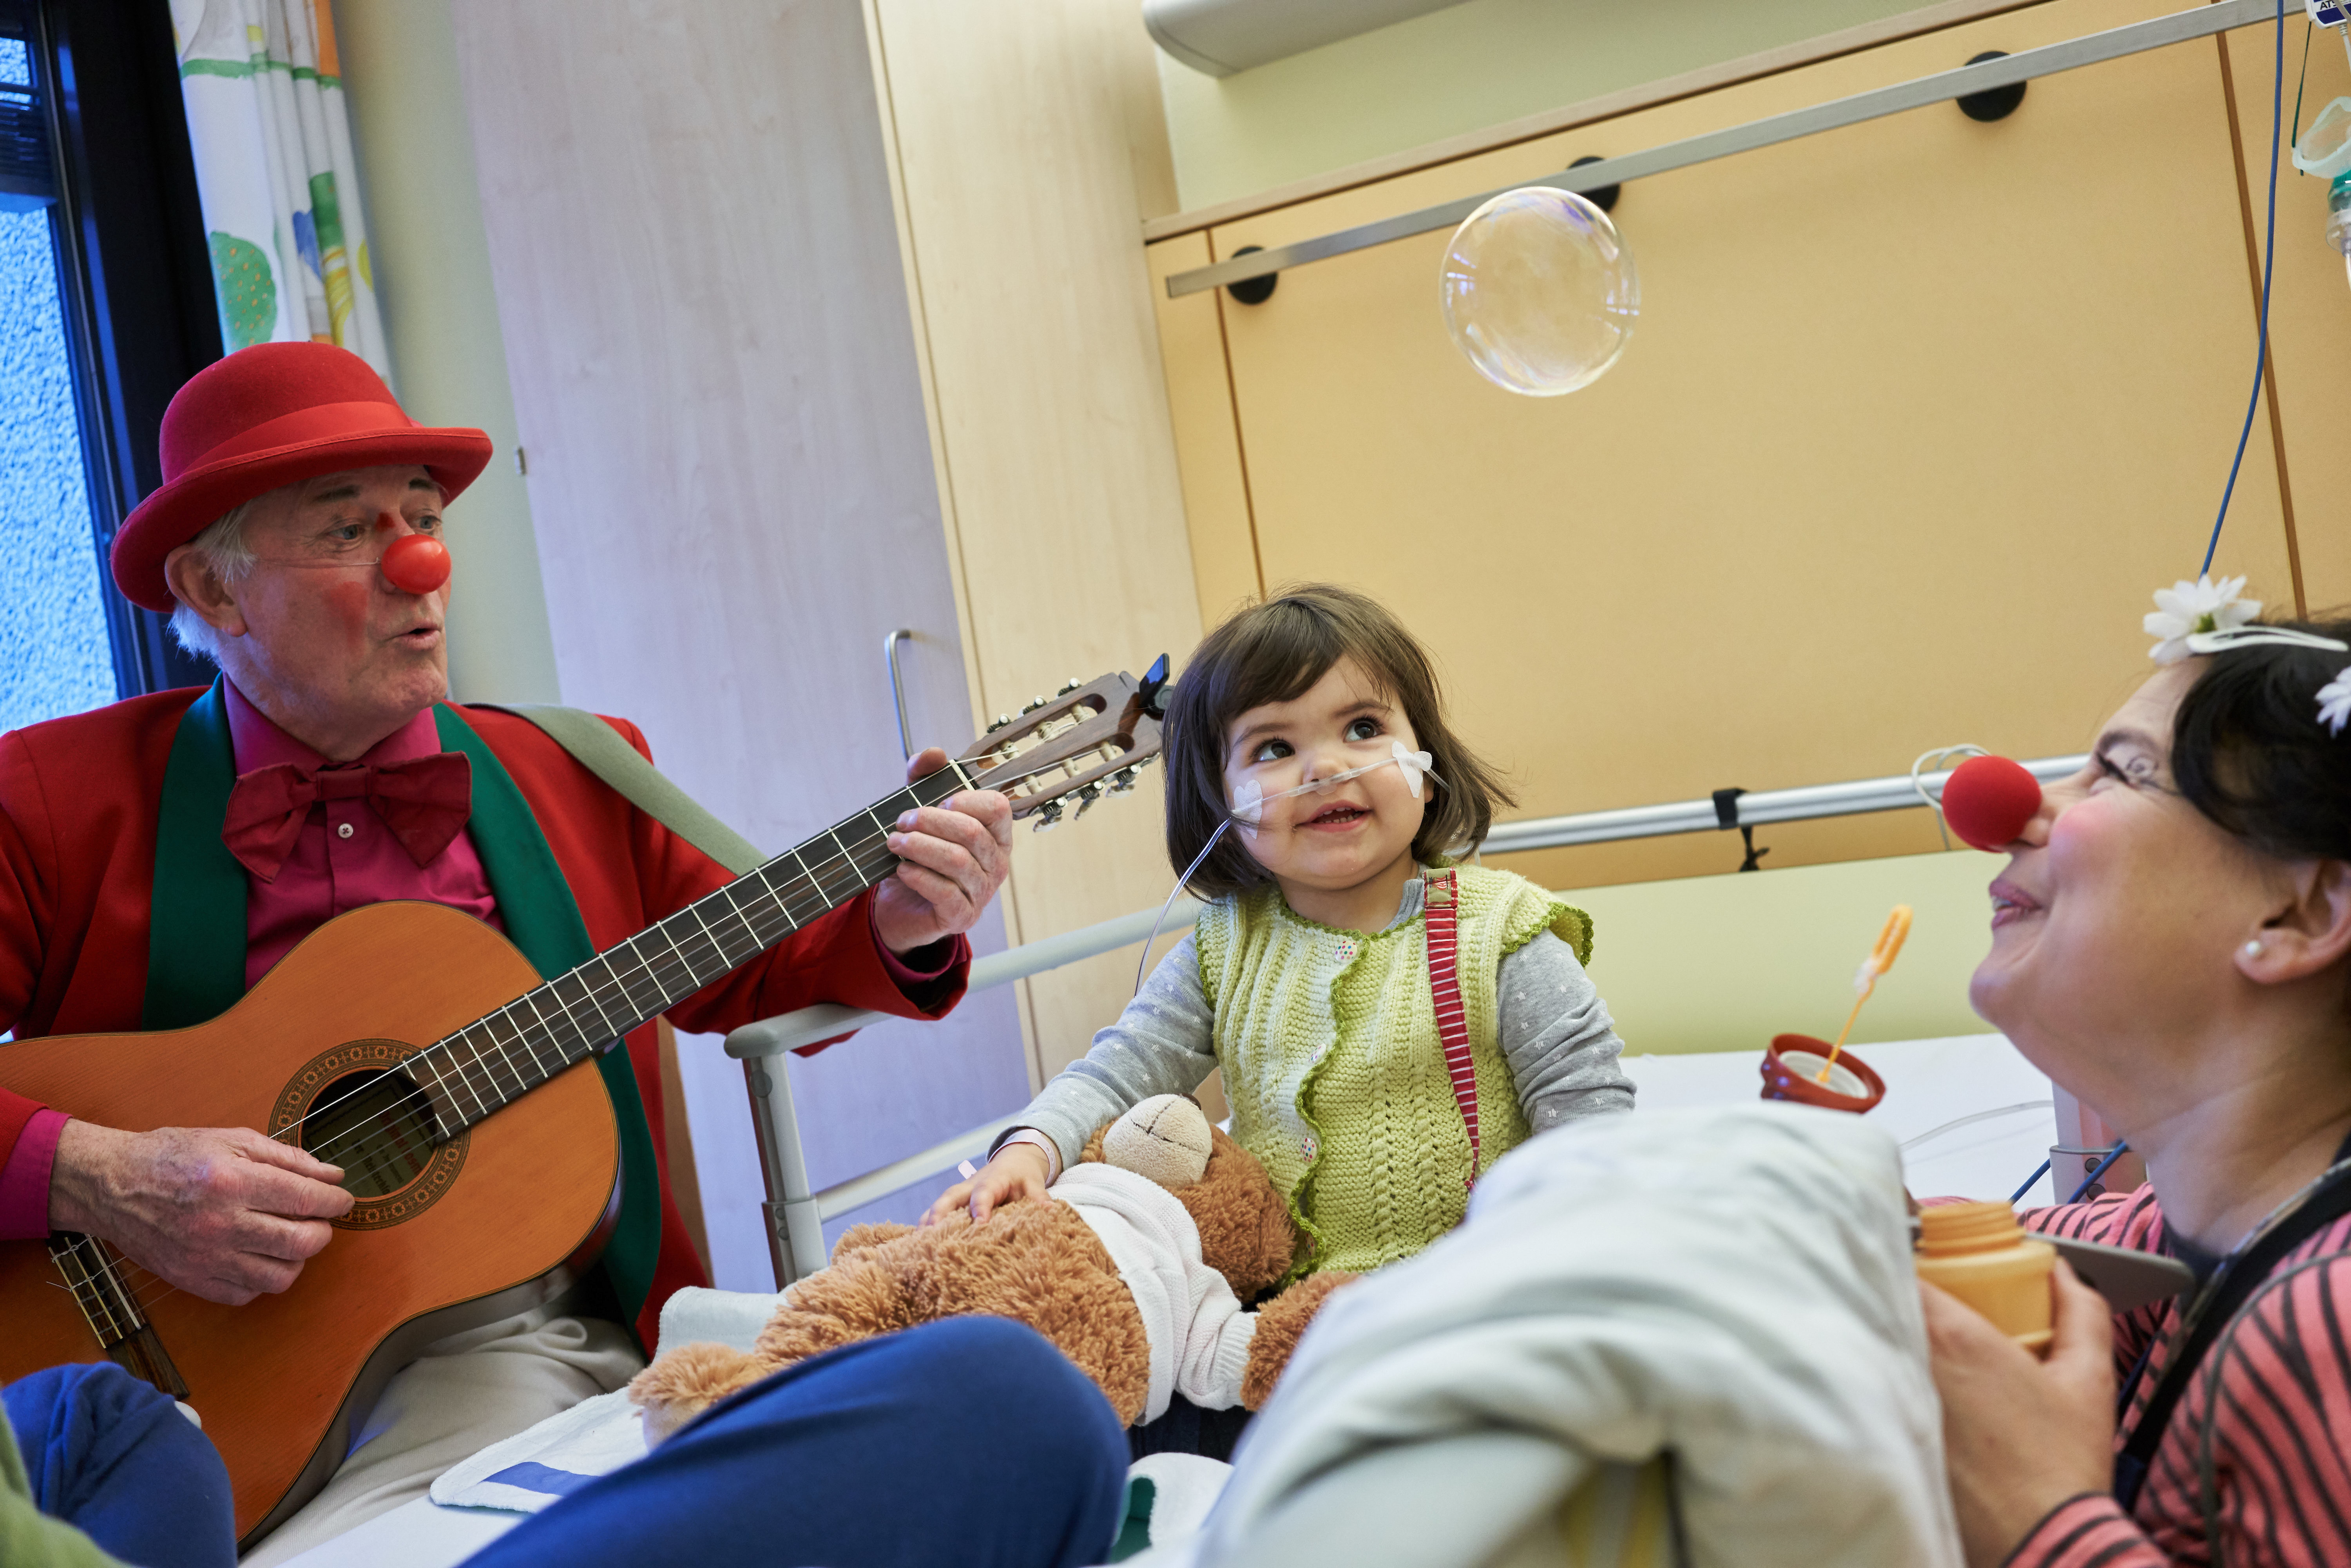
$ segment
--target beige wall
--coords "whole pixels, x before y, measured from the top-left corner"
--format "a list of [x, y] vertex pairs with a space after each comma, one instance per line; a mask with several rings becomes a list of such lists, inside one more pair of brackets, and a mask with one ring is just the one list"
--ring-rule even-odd
[[1671, 1053], [1761, 1049], [1775, 1032], [1799, 1032], [1833, 1040], [1854, 1003], [1853, 977], [1896, 903], [1914, 908], [1914, 927], [1895, 967], [1864, 1008], [1851, 1038], [1854, 1043], [1978, 1033], [1990, 1030], [1968, 1002], [1968, 978], [1989, 948], [1988, 886], [2005, 857], [1960, 851], [1570, 891], [1560, 895], [1591, 914], [1596, 932], [1591, 976], [1610, 1007], [1629, 1053]]
[[1181, 209], [1204, 207], [1611, 92], [1911, 11], [1913, 0], [1469, 0], [1449, 8], [1221, 79], [1197, 73], [1161, 53], [1158, 64]]
[[560, 692], [528, 499], [516, 465], [517, 436], [477, 191], [472, 138], [459, 82], [449, 0], [336, 0], [334, 16], [366, 206], [373, 275], [387, 329], [398, 396], [420, 423], [483, 427], [497, 448], [489, 467], [448, 513], [456, 568], [449, 625], [452, 691], [461, 700], [559, 701]]

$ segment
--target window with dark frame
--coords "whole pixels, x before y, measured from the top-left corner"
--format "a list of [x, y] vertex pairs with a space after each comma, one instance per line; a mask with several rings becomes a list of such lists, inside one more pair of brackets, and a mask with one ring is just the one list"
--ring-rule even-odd
[[165, 617], [129, 604], [112, 588], [103, 563], [120, 519], [160, 482], [157, 434], [172, 393], [221, 352], [218, 321], [180, 90], [169, 9], [158, 0], [0, 0], [0, 730], [120, 696], [208, 682], [214, 671], [170, 641]]

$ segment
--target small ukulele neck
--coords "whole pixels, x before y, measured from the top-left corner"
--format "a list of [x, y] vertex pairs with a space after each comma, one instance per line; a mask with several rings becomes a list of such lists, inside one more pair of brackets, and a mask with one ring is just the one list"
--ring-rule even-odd
[[593, 958], [408, 1059], [403, 1068], [426, 1097], [444, 1142], [580, 1061], [604, 1051], [632, 1030], [888, 877], [900, 863], [885, 842], [898, 815], [914, 808], [938, 805], [973, 784], [961, 764], [951, 763]]

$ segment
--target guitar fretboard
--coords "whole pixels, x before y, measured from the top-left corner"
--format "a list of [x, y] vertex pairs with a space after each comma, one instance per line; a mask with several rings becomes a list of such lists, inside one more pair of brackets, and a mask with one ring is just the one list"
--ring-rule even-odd
[[900, 863], [885, 844], [896, 817], [909, 809], [937, 805], [972, 785], [969, 775], [953, 762], [760, 866], [637, 935], [407, 1059], [402, 1068], [428, 1098], [443, 1142], [622, 1037], [889, 876]]

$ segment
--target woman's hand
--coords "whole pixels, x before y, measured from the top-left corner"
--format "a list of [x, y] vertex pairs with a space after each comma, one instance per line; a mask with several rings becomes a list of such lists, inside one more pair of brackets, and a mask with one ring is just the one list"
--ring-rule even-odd
[[2053, 1337], [2045, 1360], [2037, 1360], [1959, 1300], [1922, 1281], [1920, 1289], [1934, 1376], [1942, 1402], [1949, 1485], [1969, 1563], [1999, 1565], [2048, 1512], [2076, 1494], [2108, 1491], [2113, 1475], [2115, 1423], [2110, 1312], [2102, 1297], [2082, 1283], [2060, 1259], [2053, 1272]]
[[950, 1187], [928, 1208], [921, 1222], [925, 1226], [935, 1224], [967, 1207], [974, 1223], [983, 1222], [998, 1206], [1025, 1197], [1044, 1197], [1050, 1168], [1045, 1153], [1035, 1145], [1023, 1142], [1006, 1145], [976, 1176]]

